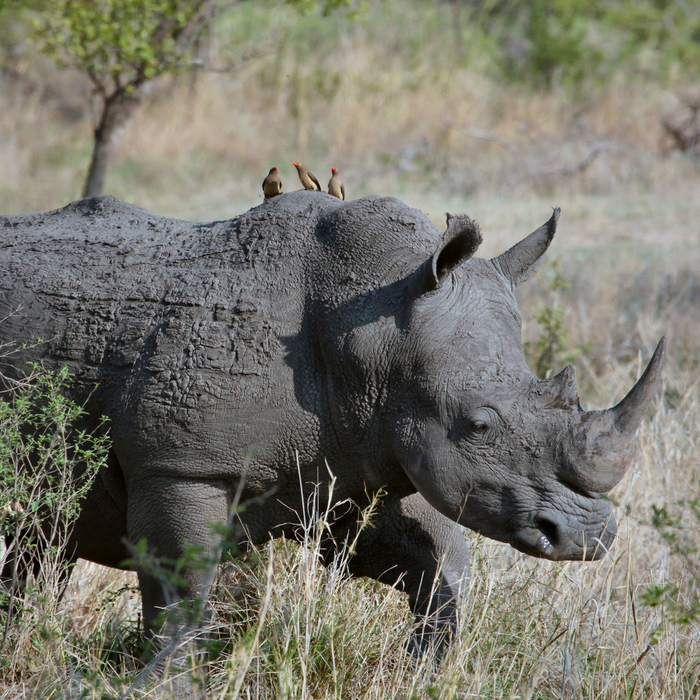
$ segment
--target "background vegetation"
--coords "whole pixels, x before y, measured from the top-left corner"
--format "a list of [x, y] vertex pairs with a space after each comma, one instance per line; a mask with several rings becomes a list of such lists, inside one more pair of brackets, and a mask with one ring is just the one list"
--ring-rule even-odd
[[[469, 533], [474, 559], [472, 590], [459, 641], [439, 671], [403, 655], [411, 620], [403, 596], [369, 581], [346, 581], [340, 566], [324, 571], [312, 555], [317, 530], [309, 528], [307, 549], [280, 542], [241, 562], [226, 564], [218, 573], [215, 622], [219, 631], [206, 659], [188, 655], [182, 673], [196, 680], [187, 691], [172, 689], [174, 669], [145, 681], [138, 670], [138, 600], [134, 578], [81, 562], [62, 601], [51, 590], [42, 602], [50, 627], [29, 614], [1, 667], [0, 697], [172, 697], [174, 693], [223, 698], [691, 698], [700, 695], [700, 632], [697, 622], [700, 464], [700, 5], [689, 0], [537, 0], [531, 3], [394, 0], [347, 4], [335, 10], [312, 2], [291, 4], [269, 1], [221, 5], [182, 70], [165, 71], [130, 116], [107, 171], [104, 191], [166, 215], [204, 221], [231, 217], [262, 201], [260, 183], [271, 165], [279, 166], [286, 192], [299, 187], [291, 162], [302, 160], [325, 183], [332, 165], [340, 168], [350, 198], [376, 193], [400, 197], [444, 227], [444, 212], [465, 212], [479, 220], [484, 232], [483, 256], [499, 253], [548, 218], [551, 206], [562, 206], [560, 228], [547, 265], [518, 291], [531, 367], [543, 375], [575, 362], [584, 407], [610, 406], [630, 388], [663, 333], [669, 340], [663, 392], [642, 428], [630, 473], [612, 494], [621, 532], [607, 560], [594, 564], [539, 562]], [[92, 153], [99, 97], [82, 71], [60, 67], [42, 48], [33, 23], [51, 6], [41, 0], [0, 0], [0, 213], [58, 208], [80, 195]]]

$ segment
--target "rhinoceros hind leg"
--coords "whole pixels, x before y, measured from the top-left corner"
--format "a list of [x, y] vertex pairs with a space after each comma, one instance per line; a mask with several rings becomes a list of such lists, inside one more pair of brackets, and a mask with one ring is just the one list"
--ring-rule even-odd
[[106, 464], [100, 468], [82, 505], [80, 514], [71, 535], [67, 549], [72, 555], [109, 567], [120, 568], [129, 555], [125, 542], [127, 538], [127, 494], [125, 480], [113, 449], [108, 455]]
[[[433, 649], [438, 661], [446, 650], [456, 626], [458, 604], [466, 595], [469, 576], [469, 549], [461, 527], [432, 508], [418, 493], [385, 501], [373, 518], [370, 526], [363, 529], [356, 544], [356, 552], [348, 561], [350, 573], [355, 576], [366, 576], [395, 587], [408, 593], [410, 606], [416, 618], [416, 628], [409, 644], [410, 652], [421, 655]], [[338, 525], [339, 532], [334, 534], [337, 542], [352, 529], [350, 524], [340, 521]], [[331, 553], [330, 548], [326, 555], [326, 562], [330, 561]]]

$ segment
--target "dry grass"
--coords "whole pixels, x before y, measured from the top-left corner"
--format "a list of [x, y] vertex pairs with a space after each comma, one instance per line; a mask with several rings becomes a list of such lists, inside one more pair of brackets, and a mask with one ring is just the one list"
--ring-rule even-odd
[[[620, 534], [608, 558], [596, 564], [538, 562], [468, 533], [474, 556], [471, 596], [459, 638], [439, 671], [402, 653], [411, 627], [406, 602], [399, 593], [367, 581], [347, 581], [339, 568], [321, 569], [313, 556], [314, 532], [307, 548], [280, 544], [220, 573], [216, 606], [222, 641], [207, 668], [210, 698], [688, 698], [700, 695], [700, 632], [697, 622], [673, 625], [665, 608], [644, 606], [639, 595], [650, 586], [670, 583], [692, 602], [692, 563], [677, 555], [649, 524], [654, 504], [681, 518], [685, 541], [700, 547], [700, 523], [677, 501], [700, 495], [700, 174], [694, 161], [664, 151], [661, 120], [674, 106], [673, 96], [659, 87], [626, 79], [576, 97], [558, 88], [544, 95], [501, 86], [475, 54], [468, 65], [453, 66], [442, 10], [434, 9], [421, 28], [412, 5], [389, 22], [326, 29], [320, 20], [306, 33], [297, 21], [283, 15], [220, 31], [214, 54], [222, 63], [234, 59], [227, 49], [238, 31], [271, 48], [233, 73], [164, 82], [128, 127], [108, 177], [108, 192], [161, 213], [198, 220], [228, 218], [260, 202], [260, 180], [272, 164], [280, 166], [286, 191], [298, 187], [290, 161], [308, 162], [323, 183], [332, 165], [339, 166], [351, 198], [376, 193], [400, 197], [444, 226], [444, 211], [467, 212], [481, 223], [485, 236], [482, 255], [496, 255], [546, 219], [551, 205], [563, 206], [560, 228], [551, 255], [559, 256], [570, 288], [559, 293], [571, 347], [582, 350], [576, 360], [584, 406], [609, 406], [629, 390], [661, 334], [670, 340], [662, 395], [640, 430], [638, 447], [628, 475], [614, 493]], [[138, 674], [131, 656], [139, 617], [134, 577], [80, 563], [48, 637], [23, 650], [16, 675], [5, 677], [0, 697], [117, 697]], [[0, 76], [0, 212], [9, 213], [59, 207], [77, 196], [89, 154], [89, 123], [81, 109], [86, 87], [73, 76], [42, 66], [48, 80], [35, 79], [34, 87]], [[551, 299], [546, 269], [519, 290], [526, 341], [537, 338], [536, 310]], [[154, 682], [133, 697], [173, 697], [167, 686]], [[600, 152], [586, 168], [577, 169], [597, 146]], [[396, 11], [391, 1], [378, 12]]]

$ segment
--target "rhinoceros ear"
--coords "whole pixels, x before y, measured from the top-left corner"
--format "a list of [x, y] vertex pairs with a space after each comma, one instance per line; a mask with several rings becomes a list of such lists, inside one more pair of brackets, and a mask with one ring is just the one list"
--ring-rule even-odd
[[472, 257], [483, 240], [477, 223], [467, 216], [463, 215], [455, 216], [447, 213], [447, 228], [439, 248], [433, 255], [429, 261], [426, 285], [427, 291], [438, 288], [446, 277], [455, 269]]
[[502, 275], [509, 280], [513, 289], [528, 278], [539, 268], [540, 260], [551, 242], [555, 233], [560, 212], [560, 208], [556, 207], [549, 221], [501, 255], [492, 259], [492, 262]]

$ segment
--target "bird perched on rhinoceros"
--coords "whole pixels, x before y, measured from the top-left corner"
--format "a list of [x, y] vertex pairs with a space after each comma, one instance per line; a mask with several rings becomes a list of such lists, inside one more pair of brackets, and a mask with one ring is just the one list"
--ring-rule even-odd
[[282, 193], [282, 182], [278, 172], [278, 167], [271, 167], [267, 175], [262, 182], [262, 189], [266, 200], [272, 197], [277, 196]]
[[305, 190], [322, 192], [322, 190], [319, 182], [315, 175], [309, 171], [307, 167], [300, 163], [293, 163], [293, 164], [297, 170], [300, 181]]
[[327, 193], [331, 195], [343, 200], [345, 200], [345, 189], [339, 174], [338, 168], [331, 167], [332, 175], [328, 183]]
[[[536, 269], [555, 232], [559, 210], [540, 228], [494, 259], [473, 258], [482, 236], [468, 217], [451, 217], [443, 234], [421, 213], [392, 198], [368, 197], [350, 202], [316, 192], [299, 191], [273, 197], [231, 221], [194, 223], [162, 217], [105, 195], [83, 200], [56, 211], [0, 218], [0, 339], [18, 350], [3, 359], [21, 374], [27, 360], [40, 359], [48, 368], [66, 364], [75, 376], [75, 398], [86, 403], [89, 429], [108, 416], [112, 449], [84, 504], [66, 553], [118, 568], [130, 555], [124, 543], [145, 540], [153, 554], [176, 561], [190, 544], [212, 549], [219, 541], [210, 523], [225, 521], [238, 488], [248, 506], [237, 515], [241, 546], [299, 532], [293, 521], [318, 483], [327, 498], [330, 468], [335, 476], [334, 500], [351, 499], [358, 505], [338, 515], [324, 544], [326, 561], [332, 561], [336, 547], [356, 535], [359, 510], [372, 492], [387, 493], [370, 526], [361, 531], [347, 565], [351, 575], [370, 577], [405, 590], [419, 622], [416, 647], [452, 629], [468, 569], [468, 548], [458, 523], [534, 556], [553, 560], [602, 558], [617, 529], [609, 500], [599, 497], [619, 482], [629, 463], [636, 430], [659, 382], [664, 344], [662, 339], [640, 381], [616, 407], [596, 412], [581, 409], [571, 366], [549, 380], [539, 380], [526, 366], [514, 289]], [[138, 571], [146, 630], [153, 633], [158, 609], [166, 604], [160, 584], [147, 569]], [[185, 571], [184, 597], [201, 595], [207, 575], [196, 567]]]

